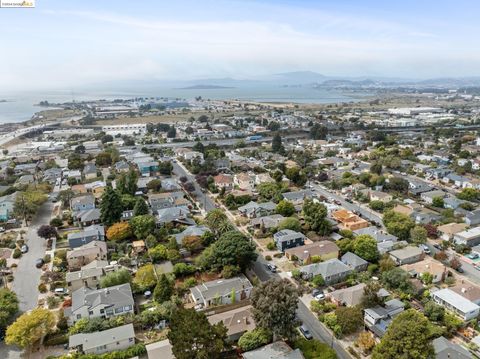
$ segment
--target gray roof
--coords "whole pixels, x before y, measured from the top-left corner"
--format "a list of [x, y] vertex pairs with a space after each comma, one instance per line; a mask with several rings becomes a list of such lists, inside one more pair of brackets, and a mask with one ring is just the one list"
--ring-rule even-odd
[[439, 298], [443, 301], [456, 308], [460, 310], [464, 313], [466, 313], [480, 309], [478, 305], [465, 298], [461, 295], [455, 292], [448, 288], [445, 288], [434, 292], [433, 291], [432, 295]]
[[360, 266], [370, 263], [357, 255], [351, 252], [348, 252], [341, 257], [341, 261], [345, 264], [354, 268], [358, 266]]
[[300, 190], [302, 191], [289, 192], [283, 193], [283, 198], [292, 201], [297, 201], [302, 200], [306, 198], [311, 198], [315, 195], [314, 194], [311, 190]]
[[93, 195], [91, 194], [85, 194], [71, 199], [71, 206], [73, 206], [77, 204], [93, 204], [95, 203], [95, 199]]
[[[184, 220], [187, 222], [189, 222], [187, 217], [190, 213], [189, 209], [185, 206], [181, 206], [177, 207], [172, 207], [160, 209], [157, 212], [157, 214], [158, 222], [163, 223], [168, 223], [177, 220]], [[196, 223], [192, 219], [192, 224]]]
[[275, 241], [280, 241], [280, 242], [297, 239], [297, 238], [301, 238], [305, 239], [306, 237], [302, 233], [298, 232], [289, 229], [285, 229], [275, 233], [273, 237]]
[[83, 171], [83, 173], [95, 173], [97, 172], [97, 168], [95, 164], [91, 163], [87, 163], [84, 168]]
[[242, 354], [244, 359], [304, 359], [303, 355], [299, 349], [294, 350], [288, 346], [285, 342], [278, 341], [248, 352]]
[[205, 226], [201, 225], [202, 226], [196, 225], [195, 225], [187, 227], [183, 232], [175, 235], [175, 236], [177, 243], [181, 244], [184, 238], [188, 236], [194, 236], [198, 237], [202, 236], [205, 232], [209, 231], [209, 228]]
[[274, 214], [272, 215], [254, 218], [250, 221], [251, 226], [252, 225], [260, 225], [264, 224], [265, 228], [270, 228], [277, 227], [286, 217], [283, 216], [279, 214]]
[[251, 201], [245, 205], [238, 208], [238, 211], [242, 212], [246, 212], [248, 213], [253, 212], [259, 209], [263, 209], [266, 210], [271, 211], [275, 210], [276, 206], [275, 203], [271, 202], [258, 203], [254, 201]]
[[321, 274], [324, 279], [333, 275], [340, 274], [352, 271], [350, 267], [343, 263], [339, 260], [335, 258], [322, 262], [316, 263], [301, 267], [301, 272], [307, 274], [316, 275]]
[[390, 254], [397, 258], [401, 260], [410, 258], [416, 256], [418, 256], [423, 253], [423, 250], [417, 247], [412, 246], [408, 246], [403, 248], [395, 250], [390, 252]]
[[233, 287], [238, 291], [245, 289], [252, 288], [252, 284], [243, 274], [236, 277], [206, 282], [191, 288], [192, 295], [196, 298], [202, 298], [206, 300], [215, 298], [217, 296], [222, 296], [230, 294]]
[[468, 350], [461, 346], [457, 344], [451, 342], [442, 336], [438, 338], [434, 339], [432, 343], [434, 348], [436, 359], [462, 359], [473, 358], [472, 354]]
[[398, 238], [396, 236], [386, 233], [374, 226], [371, 226], [364, 228], [352, 231], [356, 235], [369, 235], [373, 238], [378, 242], [391, 241], [395, 242]]
[[104, 227], [103, 225], [91, 225], [93, 226], [85, 227], [83, 231], [79, 232], [69, 233], [68, 236], [68, 240], [82, 238], [87, 237], [99, 235], [97, 236], [105, 236], [105, 232]]
[[84, 351], [87, 350], [97, 348], [97, 347], [113, 343], [135, 337], [135, 334], [133, 324], [128, 324], [121, 326], [102, 331], [90, 333], [84, 333], [72, 335], [69, 338], [69, 348], [75, 348], [81, 346]]
[[75, 311], [85, 305], [90, 308], [95, 307], [101, 304], [106, 305], [115, 305], [119, 306], [124, 305], [133, 305], [133, 298], [131, 288], [129, 283], [127, 283], [111, 287], [100, 289], [80, 288], [72, 293], [72, 311]]

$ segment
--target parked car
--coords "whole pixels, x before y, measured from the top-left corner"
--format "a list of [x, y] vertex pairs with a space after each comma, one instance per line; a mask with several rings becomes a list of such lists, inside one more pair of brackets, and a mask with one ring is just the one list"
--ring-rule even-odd
[[1, 233], [5, 232], [5, 228], [4, 227], [0, 227], [0, 233]]
[[59, 296], [64, 295], [66, 295], [68, 293], [68, 289], [64, 288], [57, 288], [54, 290], [54, 294]]
[[439, 250], [443, 249], [442, 248], [440, 244], [436, 243], [432, 245], [434, 246], [433, 247]]
[[480, 256], [476, 253], [471, 253], [467, 255], [468, 258], [474, 260], [474, 259], [478, 259], [479, 257]]
[[275, 273], [277, 272], [277, 267], [275, 265], [271, 264], [267, 264], [266, 266], [269, 270], [270, 272]]
[[422, 249], [424, 253], [429, 254], [431, 253], [430, 248], [425, 244], [421, 244], [420, 247]]
[[24, 244], [23, 246], [22, 244], [21, 251], [23, 253], [27, 253], [29, 249], [28, 245]]
[[305, 339], [309, 340], [313, 339], [313, 337], [310, 332], [308, 328], [303, 324], [299, 327], [299, 329], [301, 333], [305, 338]]
[[459, 267], [455, 269], [458, 273], [464, 273], [464, 269], [460, 266]]
[[320, 293], [315, 296], [315, 299], [318, 301], [323, 301], [325, 298], [325, 296], [323, 292]]
[[313, 289], [312, 294], [313, 297], [315, 297], [319, 294], [323, 292], [322, 291], [318, 289]]
[[41, 258], [40, 258], [35, 261], [35, 265], [37, 268], [41, 268], [44, 264], [44, 260]]

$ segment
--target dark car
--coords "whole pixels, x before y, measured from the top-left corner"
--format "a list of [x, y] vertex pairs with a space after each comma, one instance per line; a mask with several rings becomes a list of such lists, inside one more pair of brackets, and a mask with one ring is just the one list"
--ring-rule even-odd
[[461, 267], [459, 267], [455, 269], [458, 273], [464, 273], [464, 269]]
[[35, 265], [37, 268], [41, 268], [44, 264], [44, 260], [41, 258], [40, 258], [35, 261]]
[[305, 339], [309, 340], [313, 339], [313, 337], [310, 332], [308, 328], [305, 325], [301, 325], [299, 328], [300, 331], [305, 338]]

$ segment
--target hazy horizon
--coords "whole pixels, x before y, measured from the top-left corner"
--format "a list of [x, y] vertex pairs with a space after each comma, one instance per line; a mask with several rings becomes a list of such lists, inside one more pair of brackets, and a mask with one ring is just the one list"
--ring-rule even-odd
[[173, 81], [218, 78], [246, 79], [293, 71], [313, 71], [326, 76], [345, 77], [377, 77], [417, 79], [479, 76], [480, 49], [474, 46], [480, 26], [476, 18], [480, 5], [466, 0], [453, 2], [427, 0], [420, 3], [411, 0], [393, 4], [376, 0], [360, 1], [282, 1], [231, 1], [221, 0], [161, 2], [92, 1], [72, 2], [40, 0], [34, 9], [0, 9], [0, 21], [2, 52], [0, 59], [0, 91], [23, 91], [82, 87], [114, 81]]

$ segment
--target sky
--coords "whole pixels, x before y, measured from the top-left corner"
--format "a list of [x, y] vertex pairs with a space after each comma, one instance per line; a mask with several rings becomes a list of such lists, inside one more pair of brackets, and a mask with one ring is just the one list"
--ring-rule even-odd
[[63, 88], [116, 81], [143, 80], [180, 80], [229, 77], [244, 79], [290, 71], [313, 71], [330, 76], [368, 76], [406, 78], [462, 77], [480, 75], [479, 20], [480, 2], [473, 0], [442, 1], [418, 0], [387, 1], [381, 0], [280, 0], [276, 1], [224, 0], [159, 1], [137, 0], [75, 0], [63, 1], [37, 0], [34, 9], [0, 9], [0, 90]]

